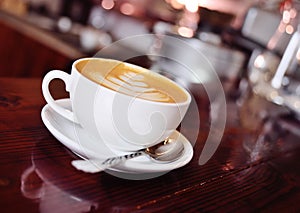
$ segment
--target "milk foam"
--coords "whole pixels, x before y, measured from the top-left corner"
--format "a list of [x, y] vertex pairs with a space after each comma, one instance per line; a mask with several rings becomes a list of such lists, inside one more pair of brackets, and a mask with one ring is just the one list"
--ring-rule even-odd
[[110, 73], [110, 75], [106, 76], [102, 84], [103, 85], [119, 92], [127, 94], [132, 96], [137, 97], [148, 100], [163, 102], [174, 102], [166, 93], [155, 88], [148, 84], [145, 80], [146, 76], [141, 73], [137, 73], [133, 72], [130, 70], [124, 70], [124, 72], [120, 73]]
[[83, 75], [96, 83], [113, 90], [125, 94], [138, 98], [159, 102], [178, 103], [186, 101], [187, 99], [185, 92], [172, 82], [156, 73], [150, 71], [146, 69], [125, 63], [112, 60], [88, 60], [79, 62], [76, 66], [79, 72], [83, 74]]

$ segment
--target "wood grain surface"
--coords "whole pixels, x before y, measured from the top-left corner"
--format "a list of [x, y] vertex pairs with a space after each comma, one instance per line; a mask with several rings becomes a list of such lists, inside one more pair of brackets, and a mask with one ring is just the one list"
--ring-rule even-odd
[[[190, 123], [180, 130], [187, 138], [196, 129], [192, 122], [196, 114], [201, 119], [198, 136], [194, 145], [194, 155], [192, 161], [187, 165], [156, 178], [145, 180], [129, 180], [116, 177], [105, 172], [98, 174], [86, 174], [76, 170], [71, 166], [70, 162], [78, 157], [65, 147], [51, 135], [42, 122], [40, 116], [41, 109], [46, 104], [41, 93], [41, 79], [0, 78], [0, 208], [0, 212], [300, 212], [300, 157], [299, 122], [294, 119], [293, 115], [287, 114], [257, 122], [256, 128], [248, 128], [256, 125], [245, 125], [250, 118], [251, 110], [241, 123], [240, 111], [234, 101], [228, 100], [228, 119], [224, 135], [220, 146], [214, 156], [205, 165], [199, 166], [198, 160], [207, 136], [209, 128], [209, 104], [204, 94], [197, 90], [193, 93], [197, 103], [197, 109], [193, 108], [189, 111], [186, 118]], [[54, 83], [52, 91], [57, 98], [66, 97], [62, 84]]]

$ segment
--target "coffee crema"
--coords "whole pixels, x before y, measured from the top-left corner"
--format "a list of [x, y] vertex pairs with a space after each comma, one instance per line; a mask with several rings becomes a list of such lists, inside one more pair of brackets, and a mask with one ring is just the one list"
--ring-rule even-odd
[[94, 82], [112, 90], [128, 95], [139, 98], [151, 101], [159, 102], [174, 103], [179, 103], [187, 101], [187, 96], [183, 90], [174, 83], [168, 79], [146, 69], [137, 66], [114, 60], [104, 59], [95, 59], [93, 60], [84, 60], [77, 63], [76, 66], [77, 70], [83, 75]]

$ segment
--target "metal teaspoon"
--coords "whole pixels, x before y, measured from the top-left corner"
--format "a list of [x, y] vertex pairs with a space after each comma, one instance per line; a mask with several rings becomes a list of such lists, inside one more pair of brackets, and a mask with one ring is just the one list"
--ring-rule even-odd
[[77, 169], [89, 173], [95, 173], [103, 171], [108, 168], [112, 167], [121, 163], [127, 160], [143, 155], [149, 156], [152, 160], [158, 163], [168, 163], [177, 160], [183, 154], [184, 146], [182, 142], [177, 140], [171, 139], [166, 139], [166, 140], [154, 146], [139, 150], [133, 153], [115, 157], [108, 158], [105, 160], [96, 159], [80, 160], [73, 160], [72, 165]]

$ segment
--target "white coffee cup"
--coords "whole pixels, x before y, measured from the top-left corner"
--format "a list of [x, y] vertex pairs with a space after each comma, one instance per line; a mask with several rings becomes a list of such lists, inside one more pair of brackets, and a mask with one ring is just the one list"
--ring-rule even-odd
[[[182, 120], [188, 108], [191, 101], [191, 96], [185, 89], [165, 77], [141, 67], [127, 63], [110, 59], [94, 58], [84, 58], [78, 60], [73, 63], [70, 75], [65, 72], [57, 70], [51, 71], [45, 75], [42, 84], [42, 89], [44, 97], [49, 105], [59, 114], [77, 124], [81, 125], [88, 133], [101, 138], [99, 141], [106, 145], [111, 149], [123, 151], [131, 151], [151, 146], [156, 144], [166, 139], [178, 126]], [[49, 90], [49, 83], [54, 79], [60, 79], [64, 81], [72, 104], [72, 111], [68, 110], [59, 105], [52, 97]]]

